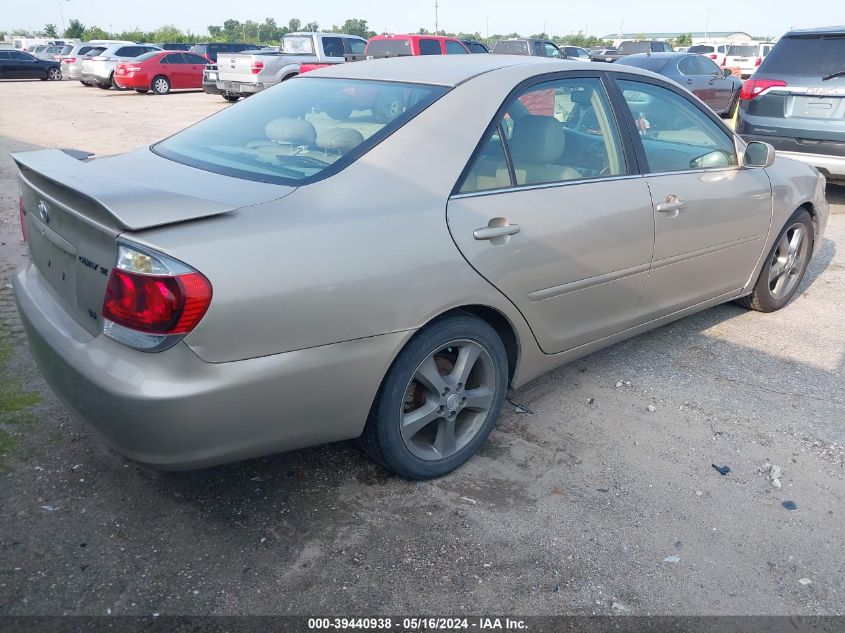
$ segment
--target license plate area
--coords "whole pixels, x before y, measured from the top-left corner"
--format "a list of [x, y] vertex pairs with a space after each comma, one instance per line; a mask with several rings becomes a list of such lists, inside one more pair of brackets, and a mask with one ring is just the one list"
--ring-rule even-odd
[[51, 288], [65, 301], [72, 306], [76, 306], [77, 302], [76, 291], [76, 250], [72, 245], [50, 229], [37, 221], [31, 222], [35, 230], [28, 235], [28, 245], [31, 260]]
[[809, 119], [815, 119], [845, 121], [845, 98], [837, 97], [809, 96], [793, 96], [790, 100], [787, 109], [787, 116]]

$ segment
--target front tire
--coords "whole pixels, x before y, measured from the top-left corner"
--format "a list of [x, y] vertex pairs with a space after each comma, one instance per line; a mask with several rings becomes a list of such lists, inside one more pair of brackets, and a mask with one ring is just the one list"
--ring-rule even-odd
[[171, 85], [169, 80], [163, 76], [156, 76], [153, 80], [151, 84], [151, 88], [154, 93], [158, 95], [165, 95], [169, 93], [171, 89]]
[[393, 472], [408, 479], [421, 480], [440, 477], [456, 469], [472, 457], [489, 435], [499, 416], [505, 398], [508, 380], [508, 364], [506, 350], [496, 331], [484, 321], [470, 314], [461, 313], [432, 322], [419, 331], [399, 354], [388, 371], [378, 392], [360, 441], [367, 454]]
[[814, 243], [814, 229], [812, 220], [808, 211], [801, 208], [791, 217], [779, 235], [763, 266], [753, 291], [750, 295], [737, 300], [738, 305], [763, 312], [772, 312], [780, 309], [787, 305], [799, 289], [812, 255]]

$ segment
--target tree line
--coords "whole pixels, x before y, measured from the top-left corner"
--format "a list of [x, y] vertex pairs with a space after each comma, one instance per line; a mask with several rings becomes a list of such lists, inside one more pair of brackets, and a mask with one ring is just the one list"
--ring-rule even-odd
[[[318, 22], [303, 23], [299, 18], [292, 18], [284, 24], [278, 24], [275, 19], [267, 17], [263, 22], [248, 20], [242, 22], [230, 18], [219, 25], [209, 25], [206, 33], [194, 33], [182, 30], [174, 25], [164, 25], [152, 31], [136, 29], [117, 32], [108, 31], [98, 26], [87, 26], [77, 19], [71, 19], [62, 33], [54, 24], [48, 24], [40, 31], [13, 31], [16, 35], [53, 38], [62, 36], [87, 41], [98, 39], [116, 39], [140, 42], [172, 42], [197, 43], [206, 41], [241, 42], [260, 44], [277, 44], [285, 34], [298, 31], [326, 31], [356, 35], [368, 39], [377, 33], [369, 27], [367, 19], [347, 19], [341, 24], [322, 29]], [[528, 37], [553, 41], [557, 44], [572, 45], [585, 47], [610, 45], [606, 40], [579, 32], [572, 34], [551, 36], [545, 33], [533, 34]], [[441, 30], [438, 34], [456, 37], [460, 39], [482, 41], [490, 46], [502, 38], [523, 37], [518, 33], [483, 35], [478, 32], [470, 33], [460, 32], [454, 33]], [[422, 35], [434, 33], [421, 27], [415, 32]], [[0, 31], [0, 38], [7, 33]]]

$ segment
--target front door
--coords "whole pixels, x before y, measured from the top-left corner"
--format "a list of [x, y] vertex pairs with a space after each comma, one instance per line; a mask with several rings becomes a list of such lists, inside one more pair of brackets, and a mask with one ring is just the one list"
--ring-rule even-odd
[[596, 76], [586, 76], [576, 78], [554, 79], [525, 88], [508, 101], [449, 202], [447, 212], [448, 226], [455, 242], [470, 264], [514, 303], [528, 321], [541, 348], [547, 353], [561, 352], [620, 331], [632, 325], [648, 274], [654, 240], [651, 198], [644, 178], [636, 173], [631, 156], [626, 156], [603, 82]]
[[641, 140], [641, 159], [654, 204], [655, 241], [652, 268], [637, 316], [638, 322], [644, 322], [707, 300], [735, 292], [746, 284], [760, 256], [768, 234], [772, 212], [772, 196], [769, 178], [763, 169], [740, 168], [732, 134], [705, 112], [699, 104], [677, 91], [643, 79], [617, 80]]

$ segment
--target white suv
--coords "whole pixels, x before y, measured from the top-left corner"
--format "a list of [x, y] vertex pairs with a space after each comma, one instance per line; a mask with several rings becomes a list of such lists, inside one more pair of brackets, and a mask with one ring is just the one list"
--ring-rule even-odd
[[763, 57], [761, 50], [761, 45], [757, 43], [752, 43], [748, 44], [736, 44], [732, 45], [728, 48], [724, 65], [727, 68], [738, 68], [743, 79], [750, 77], [761, 64]]
[[723, 43], [722, 44], [713, 42], [714, 43], [705, 43], [692, 46], [686, 51], [689, 53], [695, 53], [703, 55], [714, 61], [718, 66], [723, 67], [724, 65], [726, 53], [730, 45]]
[[109, 46], [94, 56], [85, 57], [82, 64], [80, 80], [104, 89], [117, 88], [113, 79], [114, 71], [118, 63], [132, 60], [139, 56], [149, 52], [161, 50], [159, 47], [150, 45], [128, 44], [116, 44]]

